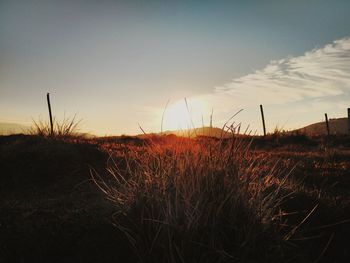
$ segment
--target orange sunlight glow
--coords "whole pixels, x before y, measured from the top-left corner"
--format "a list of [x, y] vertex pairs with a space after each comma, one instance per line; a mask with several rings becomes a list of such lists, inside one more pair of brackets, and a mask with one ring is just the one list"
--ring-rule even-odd
[[166, 109], [164, 114], [163, 125], [163, 131], [170, 130], [180, 130], [189, 129], [195, 127], [202, 127], [202, 116], [204, 116], [207, 111], [205, 103], [197, 99], [193, 98], [187, 100], [188, 109], [186, 105], [185, 99], [179, 100], [169, 105]]

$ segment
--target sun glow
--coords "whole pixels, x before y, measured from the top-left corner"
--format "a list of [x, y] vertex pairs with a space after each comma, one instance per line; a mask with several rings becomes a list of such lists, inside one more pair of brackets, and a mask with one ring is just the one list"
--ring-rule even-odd
[[202, 127], [202, 118], [206, 112], [206, 108], [204, 103], [196, 99], [187, 99], [187, 107], [185, 99], [174, 102], [175, 103], [169, 104], [165, 111], [163, 121], [163, 131], [170, 130], [180, 130], [189, 129], [195, 127]]

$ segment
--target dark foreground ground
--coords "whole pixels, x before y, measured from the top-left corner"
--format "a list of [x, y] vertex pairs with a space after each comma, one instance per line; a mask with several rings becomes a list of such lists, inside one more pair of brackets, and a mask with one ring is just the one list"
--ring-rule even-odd
[[52, 141], [37, 137], [21, 136], [0, 137], [0, 229], [0, 262], [124, 262], [131, 254], [126, 240], [109, 221], [114, 211], [112, 206], [90, 180], [90, 166], [99, 169], [105, 165], [106, 154], [100, 151], [93, 145], [85, 143], [65, 143], [61, 141]]
[[[91, 166], [102, 174], [105, 169], [109, 151], [124, 144], [143, 145], [142, 140], [134, 138], [78, 140], [55, 140], [32, 136], [17, 135], [0, 137], [0, 262], [135, 262], [132, 249], [124, 235], [113, 226], [112, 219], [116, 209], [91, 180], [90, 170]], [[349, 138], [311, 139], [300, 137], [292, 137], [284, 138], [272, 137], [265, 140], [259, 139], [254, 142], [256, 152], [270, 155], [271, 163], [278, 159], [289, 169], [297, 165], [290, 177], [291, 197], [282, 206], [291, 213], [286, 218], [286, 224], [300, 225], [297, 230], [302, 232], [289, 242], [311, 262], [350, 262], [350, 142]]]

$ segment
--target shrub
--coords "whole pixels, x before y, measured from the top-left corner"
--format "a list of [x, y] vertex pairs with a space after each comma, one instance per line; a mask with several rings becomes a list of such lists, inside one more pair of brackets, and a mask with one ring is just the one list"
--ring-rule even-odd
[[93, 179], [100, 188], [119, 209], [114, 223], [128, 238], [141, 262], [251, 262], [255, 260], [270, 262], [281, 262], [284, 243], [283, 238], [278, 232], [281, 226], [279, 206], [283, 198], [281, 189], [288, 175], [280, 170], [278, 164], [272, 167], [267, 165], [266, 156], [253, 154], [249, 149], [250, 143], [237, 137], [227, 140], [196, 140], [185, 138], [172, 138], [165, 143], [151, 143], [146, 147], [125, 151], [114, 157], [107, 168], [112, 177], [104, 178], [92, 171]]
[[66, 118], [65, 116], [61, 122], [59, 122], [54, 119], [53, 122], [53, 132], [51, 132], [51, 127], [49, 121], [45, 122], [40, 119], [37, 121], [33, 120], [33, 125], [29, 130], [29, 134], [47, 137], [51, 136], [52, 137], [63, 137], [74, 136], [78, 135], [79, 126], [81, 122], [81, 120], [76, 121], [76, 116], [75, 116], [71, 118]]

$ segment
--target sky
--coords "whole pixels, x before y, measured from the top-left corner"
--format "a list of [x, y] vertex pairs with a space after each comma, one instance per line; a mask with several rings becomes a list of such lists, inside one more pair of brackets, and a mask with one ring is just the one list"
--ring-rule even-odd
[[240, 109], [245, 109], [234, 119], [258, 133], [262, 132], [259, 105], [263, 103], [268, 132], [275, 128], [292, 129], [323, 120], [325, 112], [331, 118], [345, 117], [350, 103], [350, 1], [343, 0], [209, 1], [154, 1], [40, 0], [6, 1], [0, 0], [0, 122], [9, 122], [30, 125], [33, 119], [48, 120], [46, 93], [50, 92], [53, 113], [57, 119], [77, 114], [83, 131], [100, 135], [139, 134], [139, 123], [146, 132], [159, 132], [164, 111], [163, 131], [186, 127], [191, 119], [195, 126], [207, 125], [213, 109], [213, 124], [220, 127], [229, 117]]

